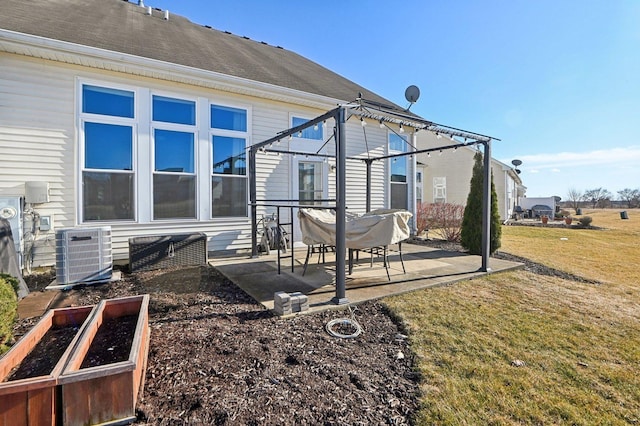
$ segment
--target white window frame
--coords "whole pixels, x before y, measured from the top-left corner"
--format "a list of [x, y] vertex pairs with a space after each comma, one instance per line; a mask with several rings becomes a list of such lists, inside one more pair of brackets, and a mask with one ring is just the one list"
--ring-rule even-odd
[[[187, 96], [169, 92], [153, 90], [149, 94], [149, 112], [150, 132], [149, 136], [150, 140], [149, 155], [150, 171], [149, 186], [150, 202], [148, 214], [152, 222], [198, 221], [200, 217], [199, 213], [200, 209], [199, 185], [200, 177], [198, 160], [199, 156], [198, 130], [199, 126], [199, 116], [198, 111], [199, 107], [198, 98], [191, 96]], [[156, 174], [163, 174], [195, 176], [195, 217], [191, 218], [167, 218], [155, 219], [153, 213], [155, 200], [153, 199], [154, 187], [154, 178]], [[156, 172], [155, 167], [155, 130], [164, 130], [188, 133], [192, 133], [194, 138], [194, 173], [176, 173]], [[195, 106], [195, 125], [190, 125], [166, 122], [153, 120], [153, 96], [159, 96], [169, 98], [194, 102]]]
[[[230, 102], [222, 99], [210, 99], [209, 97], [206, 110], [207, 121], [206, 126], [208, 130], [208, 170], [207, 174], [208, 204], [209, 220], [222, 221], [235, 221], [248, 218], [250, 214], [248, 206], [246, 212], [246, 216], [213, 216], [213, 210], [211, 193], [212, 191], [212, 183], [211, 181], [213, 176], [228, 176], [241, 177], [244, 175], [235, 175], [213, 174], [213, 137], [217, 136], [239, 138], [245, 139], [246, 165], [246, 172], [244, 176], [245, 181], [247, 198], [246, 203], [249, 204], [249, 160], [248, 149], [252, 144], [251, 138], [252, 128], [252, 107], [246, 104]], [[245, 110], [246, 112], [246, 131], [240, 131], [216, 128], [211, 127], [211, 106], [213, 105]]]
[[[78, 131], [77, 140], [78, 148], [75, 155], [76, 185], [76, 225], [125, 224], [136, 224], [171, 223], [190, 221], [223, 223], [229, 221], [247, 220], [249, 216], [248, 208], [246, 216], [213, 217], [211, 194], [212, 160], [212, 135], [244, 138], [246, 149], [252, 145], [253, 109], [251, 105], [229, 98], [210, 96], [205, 97], [197, 96], [188, 91], [179, 92], [156, 89], [142, 83], [130, 84], [106, 80], [78, 77], [75, 81], [75, 118]], [[133, 204], [133, 219], [124, 219], [99, 221], [84, 221], [84, 202], [82, 190], [83, 186], [84, 156], [84, 121], [109, 124], [127, 125], [132, 127], [132, 141]], [[196, 182], [196, 218], [153, 219], [153, 177], [155, 173], [155, 151], [154, 135], [156, 129], [179, 131], [186, 131], [194, 133], [194, 171]], [[82, 113], [82, 85], [88, 85], [128, 91], [134, 94], [134, 118], [119, 117], [87, 113]], [[195, 102], [195, 125], [190, 125], [153, 121], [153, 95]], [[211, 128], [211, 104], [240, 109], [246, 111], [247, 128], [245, 132]], [[249, 173], [247, 156], [247, 168], [244, 176], [248, 203], [249, 191]]]
[[[78, 133], [78, 147], [75, 165], [78, 170], [76, 184], [76, 198], [79, 202], [76, 207], [77, 224], [93, 224], [98, 225], [108, 223], [137, 223], [139, 211], [138, 192], [139, 173], [138, 158], [138, 137], [140, 96], [139, 87], [128, 85], [92, 79], [78, 78], [76, 82], [76, 114]], [[118, 219], [86, 221], [84, 215], [83, 172], [93, 170], [84, 168], [85, 148], [85, 122], [128, 126], [132, 127], [132, 171], [123, 173], [133, 174], [133, 198], [134, 206], [132, 219]], [[82, 111], [83, 99], [83, 87], [86, 85], [133, 92], [134, 98], [133, 118], [87, 113]]]

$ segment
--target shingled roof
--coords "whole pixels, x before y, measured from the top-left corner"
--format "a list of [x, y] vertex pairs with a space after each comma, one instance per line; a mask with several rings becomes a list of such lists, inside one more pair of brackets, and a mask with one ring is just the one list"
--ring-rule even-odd
[[124, 0], [3, 0], [0, 15], [0, 28], [13, 31], [137, 56], [219, 73], [319, 95], [343, 101], [353, 101], [361, 92], [366, 99], [396, 106], [382, 97], [302, 56], [288, 50], [194, 23], [183, 17], [173, 14], [166, 21], [161, 10], [153, 9], [150, 17], [145, 8]]

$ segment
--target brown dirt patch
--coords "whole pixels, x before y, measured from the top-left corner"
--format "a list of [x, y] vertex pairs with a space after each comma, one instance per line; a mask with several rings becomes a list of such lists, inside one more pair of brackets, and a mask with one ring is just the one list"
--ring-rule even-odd
[[[349, 315], [348, 311], [333, 311], [282, 319], [265, 309], [211, 267], [190, 268], [125, 274], [119, 282], [67, 291], [55, 307], [97, 304], [101, 299], [149, 293], [151, 338], [144, 393], [138, 404], [138, 424], [170, 425], [183, 424], [261, 424], [295, 425], [302, 424], [352, 425], [387, 424], [396, 425], [411, 424], [418, 405], [418, 375], [403, 327], [381, 302], [370, 302], [355, 306], [353, 315], [364, 331], [355, 339], [341, 339], [330, 336], [324, 328], [329, 321]], [[18, 322], [15, 331], [17, 338], [29, 329], [37, 319]], [[36, 289], [41, 282], [50, 282], [52, 277], [37, 276], [30, 288]]]

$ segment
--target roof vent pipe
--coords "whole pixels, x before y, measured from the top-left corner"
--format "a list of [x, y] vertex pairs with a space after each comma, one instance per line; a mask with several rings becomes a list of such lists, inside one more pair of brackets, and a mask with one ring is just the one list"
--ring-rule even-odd
[[150, 6], [149, 5], [146, 9], [146, 14], [148, 15], [152, 15], [152, 7]]
[[165, 20], [169, 20], [169, 12], [170, 11], [166, 10], [164, 12], [164, 18]]

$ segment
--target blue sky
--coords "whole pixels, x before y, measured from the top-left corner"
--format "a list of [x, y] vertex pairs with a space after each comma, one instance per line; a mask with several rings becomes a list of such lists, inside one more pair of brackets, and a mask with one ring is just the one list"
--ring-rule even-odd
[[411, 110], [428, 120], [493, 136], [502, 140], [493, 143], [493, 157], [508, 164], [515, 158], [522, 160], [521, 175], [529, 197], [557, 195], [565, 199], [569, 188], [584, 190], [602, 187], [613, 193], [625, 188], [640, 189], [640, 0], [591, 1], [567, 0], [455, 1], [413, 0], [396, 2], [327, 0], [323, 2], [270, 0], [266, 1], [232, 0], [146, 0], [145, 4], [187, 17], [193, 22], [283, 47], [306, 57], [403, 106], [405, 88], [412, 84], [420, 87], [421, 97]]

